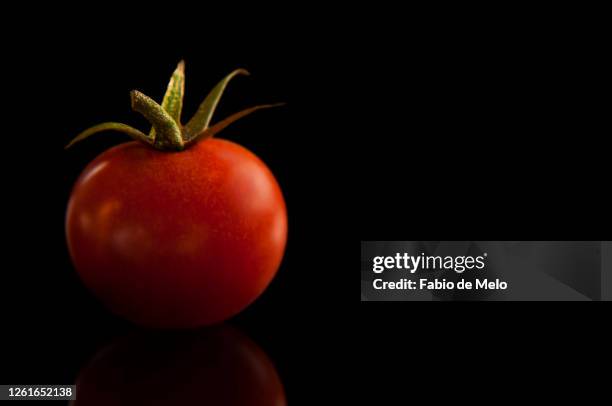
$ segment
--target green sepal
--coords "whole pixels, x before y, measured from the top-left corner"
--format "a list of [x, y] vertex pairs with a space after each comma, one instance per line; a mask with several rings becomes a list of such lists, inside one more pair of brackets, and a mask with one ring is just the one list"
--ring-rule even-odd
[[240, 74], [245, 75], [249, 75], [249, 72], [243, 69], [236, 69], [220, 81], [211, 91], [206, 97], [199, 107], [197, 111], [194, 115], [184, 127], [183, 130], [186, 139], [190, 139], [201, 133], [208, 128], [214, 112], [227, 85], [231, 79]]
[[241, 111], [233, 114], [210, 127], [209, 127], [193, 137], [185, 140], [185, 147], [191, 145], [208, 138], [212, 137], [224, 129], [231, 124], [240, 119], [258, 110], [281, 106], [286, 103], [276, 103], [274, 104], [258, 105]]
[[77, 135], [65, 148], [68, 149], [76, 143], [81, 141], [97, 133], [107, 131], [116, 131], [124, 133], [128, 135], [135, 140], [143, 142], [150, 145], [153, 145], [153, 139], [148, 136], [137, 129], [125, 124], [116, 122], [106, 122], [91, 127]]
[[[182, 110], [184, 94], [185, 79], [184, 66], [185, 65], [182, 59], [178, 64], [169, 81], [161, 106], [174, 120], [180, 127], [180, 119]], [[155, 129], [151, 128], [149, 135], [153, 138], [155, 138]]]

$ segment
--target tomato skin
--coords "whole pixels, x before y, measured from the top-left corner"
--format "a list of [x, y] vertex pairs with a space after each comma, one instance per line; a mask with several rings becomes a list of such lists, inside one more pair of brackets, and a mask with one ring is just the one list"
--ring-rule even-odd
[[286, 207], [279, 185], [265, 164], [249, 151], [235, 143], [213, 138], [199, 143], [181, 152], [162, 152], [137, 142], [129, 142], [107, 150], [88, 165], [75, 184], [67, 209], [66, 231], [69, 250], [74, 264], [84, 283], [114, 312], [138, 324], [154, 327], [193, 327], [215, 323], [226, 319], [241, 311], [260, 295], [271, 281], [280, 264], [286, 243], [287, 227]]

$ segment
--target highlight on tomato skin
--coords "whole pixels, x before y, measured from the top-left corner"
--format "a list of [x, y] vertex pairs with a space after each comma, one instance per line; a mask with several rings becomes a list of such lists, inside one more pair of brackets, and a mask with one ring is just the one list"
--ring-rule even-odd
[[140, 405], [157, 406], [167, 405], [254, 406], [285, 406], [287, 402], [281, 378], [273, 364], [263, 350], [237, 329], [226, 325], [220, 325], [195, 331], [167, 332], [158, 331], [152, 332], [141, 331], [119, 339], [98, 353], [80, 372], [76, 382], [76, 399], [72, 405], [77, 406], [85, 405], [90, 406]]
[[218, 133], [233, 122], [258, 110], [278, 105], [270, 104], [248, 108], [210, 126], [212, 115], [229, 80], [247, 71], [236, 70], [219, 82], [205, 99], [193, 118], [183, 125], [180, 120], [184, 83], [184, 63], [180, 62], [173, 75], [161, 105], [136, 90], [132, 92], [132, 107], [150, 121], [154, 128], [147, 134], [122, 123], [104, 123], [91, 127], [77, 136], [69, 146], [81, 141], [98, 132], [110, 130], [123, 132], [136, 140], [112, 148], [104, 152], [86, 167], [76, 182], [69, 199], [66, 216], [66, 236], [71, 259], [84, 284], [114, 313], [140, 325], [159, 328], [193, 328], [221, 322], [240, 312], [260, 296], [273, 279], [282, 261], [287, 239], [287, 211], [281, 188], [269, 168], [249, 150], [230, 141], [214, 138]]

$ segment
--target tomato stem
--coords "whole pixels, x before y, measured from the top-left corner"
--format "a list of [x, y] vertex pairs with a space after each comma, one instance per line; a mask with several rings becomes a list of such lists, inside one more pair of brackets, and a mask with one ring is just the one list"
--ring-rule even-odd
[[184, 149], [184, 143], [180, 128], [177, 123], [170, 114], [151, 98], [138, 91], [134, 90], [131, 93], [132, 108], [143, 115], [151, 124], [155, 130], [154, 146], [159, 149], [166, 150], [173, 150], [178, 151]]
[[225, 88], [231, 79], [238, 75], [250, 75], [245, 69], [236, 69], [225, 77], [214, 87], [201, 104], [194, 115], [185, 126], [181, 125], [181, 114], [183, 103], [185, 77], [184, 72], [184, 62], [180, 60], [170, 80], [161, 105], [137, 90], [131, 91], [131, 99], [132, 109], [142, 114], [151, 124], [153, 128], [147, 135], [125, 124], [112, 122], [104, 123], [92, 127], [82, 132], [68, 144], [66, 148], [96, 133], [109, 130], [122, 132], [137, 140], [147, 144], [159, 150], [170, 151], [180, 151], [189, 146], [213, 136], [237, 120], [258, 110], [282, 105], [282, 103], [259, 105], [237, 112], [209, 127], [210, 122]]

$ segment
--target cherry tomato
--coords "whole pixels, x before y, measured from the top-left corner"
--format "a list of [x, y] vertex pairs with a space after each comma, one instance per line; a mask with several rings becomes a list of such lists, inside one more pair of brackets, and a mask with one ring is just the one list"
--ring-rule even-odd
[[224, 320], [240, 312], [261, 294], [273, 278], [280, 264], [286, 243], [287, 229], [286, 207], [279, 185], [266, 165], [252, 153], [243, 147], [226, 140], [210, 138], [180, 152], [160, 151], [138, 142], [129, 142], [110, 149], [100, 155], [82, 173], [73, 189], [67, 209], [66, 228], [69, 250], [74, 264], [85, 285], [114, 312], [136, 323], [146, 326], [180, 328], [206, 325]]
[[216, 326], [210, 329], [169, 334], [165, 332], [154, 334], [137, 333], [123, 338], [98, 353], [94, 358], [80, 373], [77, 379], [74, 406], [85, 406], [145, 405], [149, 406], [176, 405], [184, 406], [197, 405], [224, 406], [285, 406], [286, 402], [283, 386], [275, 367], [262, 349], [241, 333], [226, 326]]

